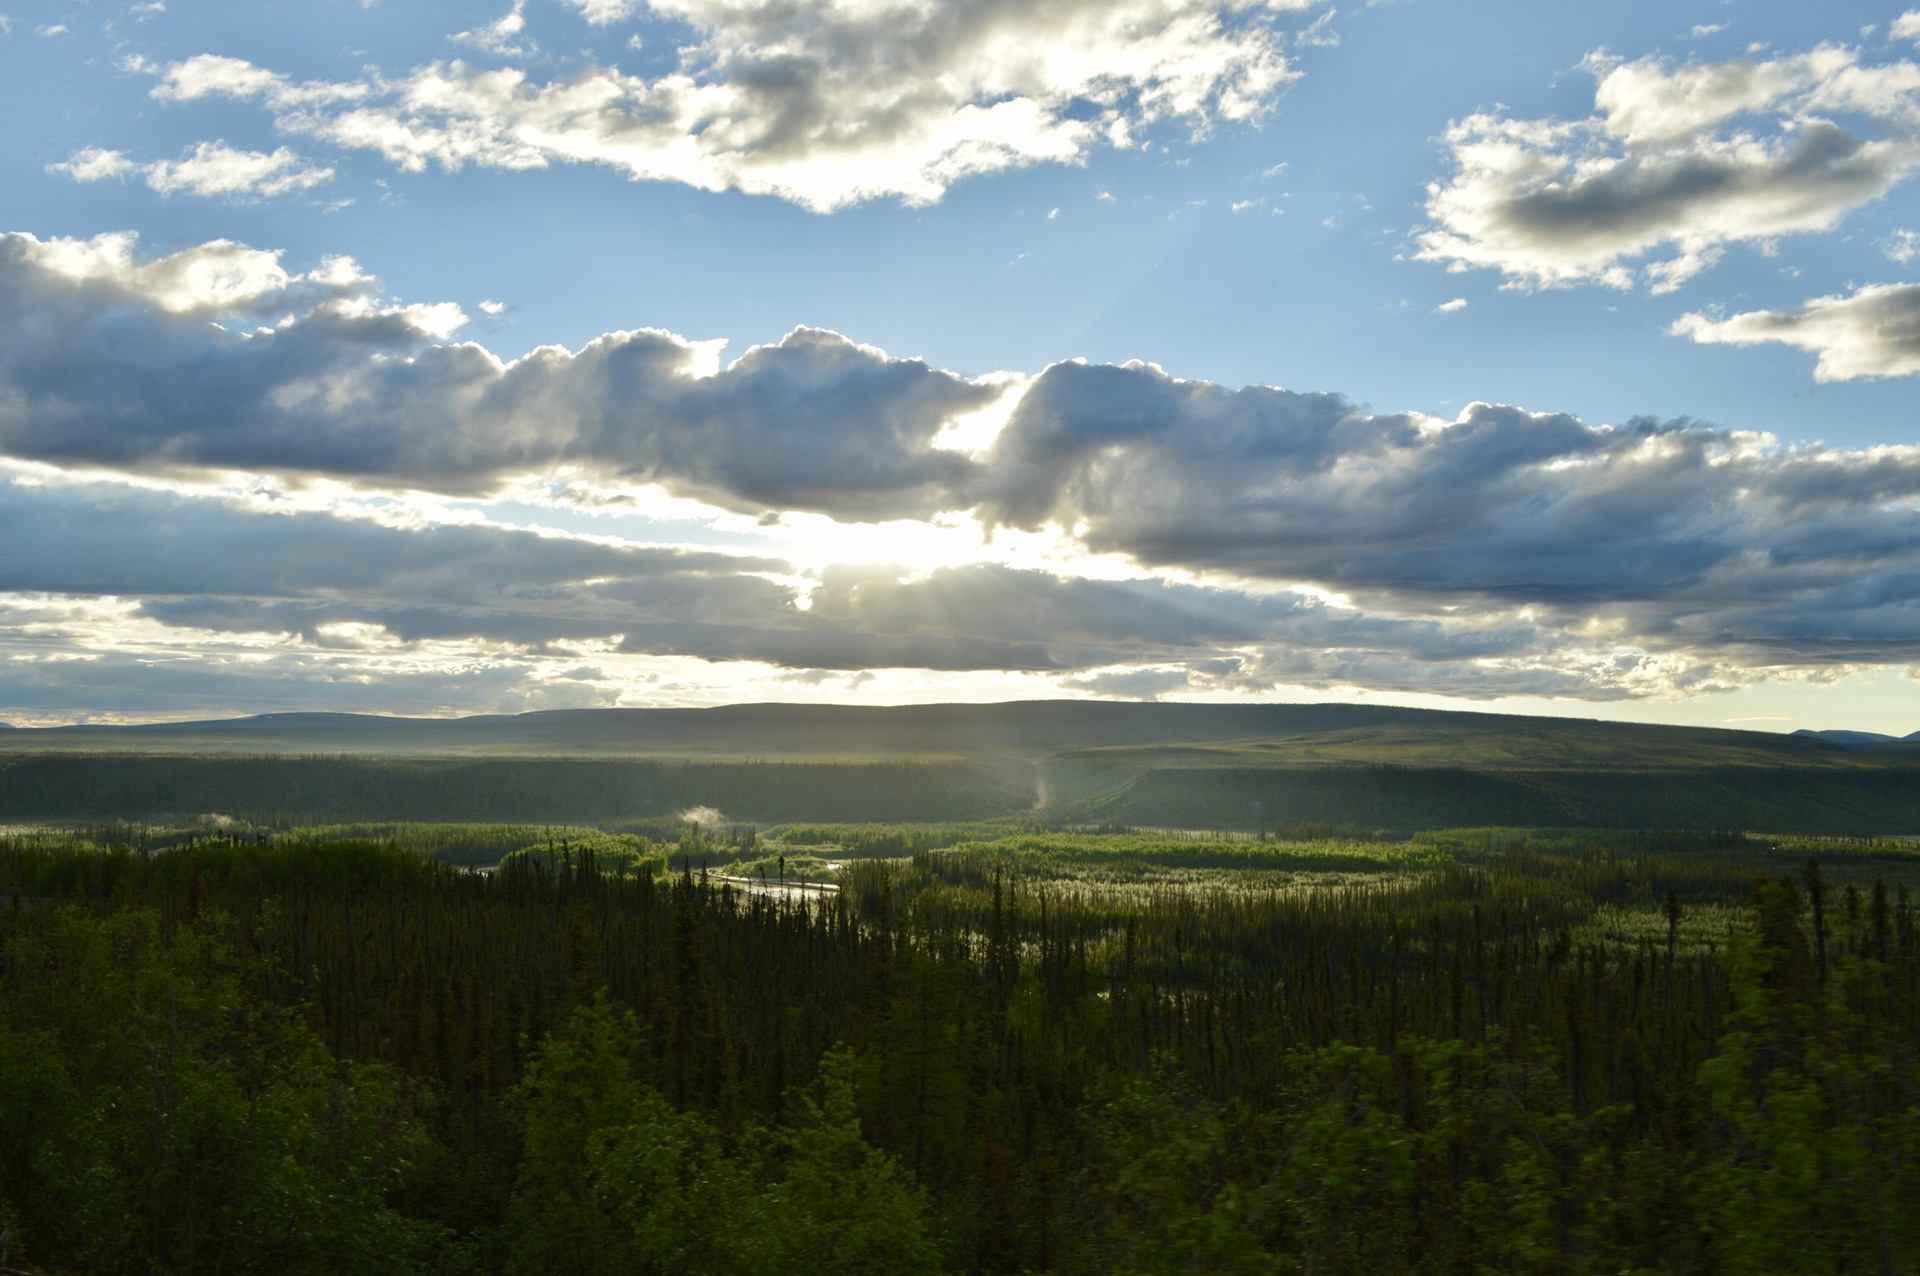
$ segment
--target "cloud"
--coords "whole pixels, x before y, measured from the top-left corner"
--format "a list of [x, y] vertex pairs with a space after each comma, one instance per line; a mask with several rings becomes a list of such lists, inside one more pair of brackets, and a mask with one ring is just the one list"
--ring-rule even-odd
[[1139, 668], [1122, 670], [1104, 671], [1066, 680], [1065, 685], [1109, 698], [1154, 701], [1162, 695], [1187, 688], [1192, 683], [1188, 670], [1182, 669]]
[[1418, 256], [1457, 269], [1496, 268], [1517, 286], [1544, 287], [1588, 283], [1669, 291], [1714, 263], [1729, 244], [1766, 245], [1777, 236], [1829, 230], [1849, 211], [1893, 189], [1920, 163], [1920, 64], [1904, 60], [1867, 65], [1849, 48], [1824, 44], [1808, 52], [1771, 58], [1674, 65], [1656, 57], [1624, 62], [1596, 53], [1585, 63], [1596, 77], [1594, 112], [1582, 120], [1519, 120], [1484, 112], [1453, 123], [1445, 133], [1453, 171], [1429, 185], [1427, 211], [1432, 223], [1418, 235]]
[[647, 6], [647, 0], [562, 0], [570, 7], [578, 11], [585, 20], [594, 25], [604, 25], [627, 20], [644, 11]]
[[1330, 27], [1335, 14], [1335, 10], [1329, 8], [1296, 36], [1296, 44], [1302, 47], [1331, 47], [1338, 46], [1340, 42], [1340, 35]]
[[445, 341], [466, 317], [451, 303], [402, 304], [380, 298], [378, 283], [345, 258], [300, 276], [284, 269], [279, 255], [220, 240], [154, 260], [138, 260], [132, 234], [50, 240], [0, 235], [0, 450], [21, 457], [149, 470], [185, 467], [334, 475], [443, 492], [485, 492], [507, 477], [569, 466], [624, 483], [660, 482], [677, 493], [752, 512], [802, 508], [862, 519], [952, 505], [974, 462], [933, 442], [947, 422], [999, 399], [999, 381], [974, 381], [804, 328], [715, 370], [717, 348], [659, 331], [610, 332], [575, 353], [549, 346], [505, 363], [479, 345]]
[[620, 544], [474, 523], [399, 524], [313, 511], [283, 512], [255, 497], [194, 496], [103, 481], [16, 480], [0, 485], [0, 534], [14, 550], [0, 566], [0, 599], [66, 599], [119, 633], [86, 640], [104, 649], [139, 645], [183, 652], [208, 639], [353, 663], [378, 655], [422, 661], [560, 658], [589, 647], [611, 656], [683, 658], [819, 671], [883, 668], [1054, 673], [1179, 664], [1201, 683], [1228, 679], [1249, 663], [1302, 670], [1305, 649], [1345, 673], [1431, 661], [1537, 659], [1543, 636], [1531, 628], [1362, 615], [1292, 591], [1265, 594], [1145, 580], [1095, 581], [979, 563], [918, 576], [903, 568], [838, 566], [822, 574], [807, 610], [797, 609], [789, 565], [771, 557]]
[[107, 482], [36, 484], [17, 480], [0, 486], [0, 533], [13, 550], [0, 565], [0, 591], [131, 599], [149, 617], [221, 631], [290, 633], [313, 639], [321, 626], [355, 623], [379, 626], [399, 639], [464, 638], [537, 645], [564, 639], [605, 638], [656, 609], [667, 615], [785, 610], [792, 593], [762, 577], [789, 569], [778, 559], [695, 550], [619, 545], [484, 524], [387, 525], [372, 519], [308, 511], [285, 513], [242, 500], [189, 496]]
[[50, 171], [64, 172], [80, 183], [116, 179], [139, 173], [150, 188], [162, 195], [185, 193], [204, 197], [267, 198], [309, 189], [332, 179], [334, 169], [315, 166], [285, 146], [268, 154], [229, 147], [222, 141], [200, 143], [188, 149], [179, 160], [138, 164], [119, 152], [92, 147], [75, 153], [69, 160], [49, 166]]
[[[481, 71], [458, 61], [422, 66], [397, 79], [301, 83], [238, 59], [203, 54], [168, 67], [153, 96], [178, 103], [216, 95], [259, 101], [283, 130], [347, 148], [373, 150], [407, 171], [475, 165], [516, 170], [566, 162], [606, 165], [636, 178], [780, 196], [821, 212], [884, 196], [928, 204], [967, 176], [1035, 164], [1080, 162], [1098, 146], [1131, 146], [1142, 130], [1170, 121], [1201, 132], [1215, 123], [1256, 120], [1291, 76], [1273, 12], [1311, 6], [1315, 0], [1075, 0], [1039, 5], [973, 0], [935, 5], [776, 3], [772, 0], [653, 0], [650, 10], [692, 32], [676, 70], [651, 79], [589, 64], [562, 79], [540, 82], [518, 67]], [[614, 21], [635, 9], [616, 0], [575, 0], [590, 22]]]
[[1451, 614], [1447, 608], [1526, 608], [1533, 621], [1625, 642], [1783, 664], [1878, 658], [1890, 641], [1907, 651], [1920, 642], [1920, 446], [1845, 453], [1816, 446], [1785, 449], [1764, 438], [1678, 421], [1596, 426], [1565, 415], [1474, 403], [1453, 421], [1364, 412], [1338, 396], [1182, 381], [1146, 364], [1112, 368], [1060, 363], [1037, 376], [984, 461], [979, 516], [990, 524], [1068, 530], [1093, 552], [1121, 554], [1145, 566], [1340, 590], [1376, 612]]
[[[267, 299], [284, 295], [298, 281], [280, 265], [280, 252], [255, 249], [226, 240], [214, 240], [154, 260], [136, 260], [137, 235], [119, 231], [82, 239], [56, 238], [42, 241], [26, 234], [0, 235], [0, 265], [22, 288], [9, 310], [16, 325], [38, 316], [55, 317], [56, 307], [41, 308], [41, 304], [64, 292], [83, 306], [119, 305], [130, 301], [151, 307], [162, 315], [198, 318], [217, 313], [241, 312]], [[357, 270], [348, 262], [343, 273], [337, 265], [326, 266], [312, 278], [331, 281], [338, 273], [348, 288], [361, 280]]]
[[1909, 10], [1897, 17], [1890, 25], [1889, 34], [1892, 38], [1916, 41], [1920, 41], [1920, 10]]
[[489, 54], [502, 57], [527, 57], [535, 51], [531, 43], [523, 39], [525, 33], [524, 0], [514, 0], [512, 7], [495, 21], [475, 30], [461, 32], [452, 37], [453, 42], [471, 46]]
[[1674, 323], [1671, 331], [1702, 343], [1747, 345], [1778, 342], [1817, 354], [1814, 379], [1825, 382], [1920, 373], [1920, 284], [1880, 284], [1860, 287], [1850, 294], [1815, 297], [1792, 311], [1759, 310], [1718, 318], [1691, 312]]
[[[818, 330], [799, 329], [722, 367], [716, 345], [654, 330], [609, 333], [574, 351], [546, 347], [512, 362], [449, 335], [464, 317], [458, 306], [393, 300], [350, 258], [297, 271], [280, 254], [222, 240], [146, 259], [130, 234], [54, 240], [0, 236], [0, 448], [21, 478], [0, 490], [0, 592], [127, 608], [118, 620], [171, 652], [213, 634], [314, 659], [535, 662], [592, 657], [631, 670], [676, 661], [779, 670], [903, 669], [1049, 680], [1055, 689], [1148, 688], [1152, 679], [1075, 683], [1136, 670], [1183, 671], [1187, 695], [1292, 686], [1354, 686], [1475, 697], [1520, 694], [1602, 698], [1721, 690], [1772, 672], [1920, 662], [1920, 447], [1784, 447], [1765, 437], [1681, 420], [1593, 424], [1568, 415], [1476, 402], [1451, 420], [1366, 410], [1339, 396], [1182, 380], [1153, 365], [1057, 364], [1038, 373], [961, 377]], [[746, 558], [382, 511], [404, 490], [471, 496], [524, 490], [530, 482], [604, 491], [642, 483], [745, 514], [814, 512], [753, 527], [746, 541], [790, 548]], [[1867, 312], [1897, 295], [1887, 286], [1807, 306], [1791, 333], [1841, 333], [1855, 353], [1899, 335]], [[938, 518], [975, 558], [894, 568], [844, 560], [914, 553], [916, 536], [874, 522]], [[288, 512], [263, 493], [338, 488], [357, 516]], [[1733, 339], [1739, 317], [1699, 321], [1698, 339]], [[118, 650], [111, 625], [61, 650]], [[117, 484], [81, 482], [80, 472], [125, 475]], [[226, 491], [220, 500], [140, 490]]]
[[87, 148], [73, 154], [67, 161], [47, 166], [50, 171], [64, 172], [77, 181], [86, 182], [120, 179], [139, 170], [138, 166], [120, 152], [101, 148]]

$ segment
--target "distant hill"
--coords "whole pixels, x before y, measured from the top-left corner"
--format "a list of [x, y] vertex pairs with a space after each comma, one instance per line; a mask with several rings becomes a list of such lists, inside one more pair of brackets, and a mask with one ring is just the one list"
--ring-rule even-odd
[[1867, 759], [1823, 736], [1357, 705], [1214, 705], [1028, 700], [996, 704], [885, 707], [754, 704], [701, 709], [590, 709], [439, 719], [320, 713], [270, 714], [231, 720], [116, 726], [25, 728], [7, 732], [0, 750], [457, 756], [464, 755], [887, 759], [972, 756], [1153, 755], [1155, 760], [1186, 765], [1376, 763], [1534, 769], [1695, 765], [1864, 765]]
[[1837, 729], [1813, 730], [1803, 728], [1792, 733], [1793, 737], [1812, 738], [1847, 747], [1920, 746], [1920, 730], [1903, 737], [1880, 733]]
[[1920, 750], [1914, 743], [1850, 732], [1771, 733], [1358, 705], [1204, 705], [1043, 701], [892, 707], [762, 704], [703, 709], [604, 709], [436, 719], [305, 713], [186, 723], [0, 731], [0, 822], [214, 812], [274, 823], [379, 819], [586, 822], [658, 819], [699, 804], [754, 821], [1036, 818], [1048, 821], [1196, 828], [1327, 826], [1374, 833], [1468, 825], [1735, 828], [1876, 835], [1920, 833]]

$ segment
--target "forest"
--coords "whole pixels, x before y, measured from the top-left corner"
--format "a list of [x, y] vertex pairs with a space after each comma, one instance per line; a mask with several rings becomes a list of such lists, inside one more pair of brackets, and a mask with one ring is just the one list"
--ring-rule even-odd
[[0, 1268], [38, 1273], [391, 1272], [1888, 1272], [1920, 1267], [1919, 845], [1899, 838], [1491, 827], [1384, 838], [1305, 826], [1240, 834], [1047, 825], [1031, 817], [994, 823], [576, 826], [143, 824], [15, 826], [0, 839]]
[[708, 806], [745, 821], [879, 824], [1005, 820], [1038, 812], [1054, 823], [1257, 831], [1316, 824], [1354, 834], [1405, 836], [1436, 827], [1756, 828], [1785, 833], [1871, 835], [1920, 829], [1920, 770], [1911, 754], [1772, 763], [1682, 762], [1522, 767], [1479, 760], [1472, 765], [1371, 761], [1273, 763], [1248, 750], [1092, 750], [1028, 758], [994, 753], [887, 760], [566, 756], [198, 754], [0, 751], [0, 822], [170, 820], [211, 812], [279, 828], [350, 823], [580, 824], [661, 833], [688, 807]]

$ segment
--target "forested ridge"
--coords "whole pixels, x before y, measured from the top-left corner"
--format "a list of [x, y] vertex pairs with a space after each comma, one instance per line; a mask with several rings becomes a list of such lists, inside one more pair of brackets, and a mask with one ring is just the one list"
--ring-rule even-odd
[[446, 821], [547, 824], [671, 823], [684, 809], [701, 805], [750, 822], [992, 821], [1037, 811], [1054, 822], [1247, 830], [1317, 824], [1355, 833], [1404, 835], [1436, 827], [1752, 828], [1787, 833], [1888, 834], [1920, 829], [1920, 766], [1884, 756], [1859, 765], [1712, 765], [1565, 768], [1377, 763], [1262, 765], [1249, 758], [1226, 765], [1181, 756], [1173, 766], [1155, 754], [1083, 754], [1035, 761], [986, 751], [965, 757], [834, 761], [638, 758], [0, 752], [0, 821], [150, 820], [216, 813], [268, 826]]
[[671, 816], [692, 805], [707, 804], [765, 819], [805, 818], [858, 821], [963, 818], [1023, 810], [1034, 802], [1031, 767], [992, 761], [777, 762], [570, 758], [391, 758], [344, 756], [69, 754], [0, 755], [0, 819], [144, 818], [158, 814], [218, 812], [262, 823], [381, 821], [593, 822]]
[[847, 862], [837, 894], [797, 901], [702, 879], [719, 848], [692, 832], [659, 855], [671, 873], [605, 873], [590, 845], [471, 874], [389, 844], [210, 838], [157, 855], [16, 836], [0, 853], [0, 1263], [24, 1271], [808, 1272], [1901, 1271], [1920, 1262], [1920, 947], [1902, 853], [1754, 874], [1743, 838], [1699, 835], [1473, 835], [1477, 862], [1381, 854], [1368, 872], [1335, 844], [1269, 844], [1260, 863], [1302, 874], [1073, 875], [1090, 851], [974, 842]]

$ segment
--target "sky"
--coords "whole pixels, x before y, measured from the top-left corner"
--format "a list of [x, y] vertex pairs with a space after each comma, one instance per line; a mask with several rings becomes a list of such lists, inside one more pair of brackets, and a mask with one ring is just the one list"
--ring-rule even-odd
[[1920, 731], [1920, 15], [1897, 4], [1681, 0], [1579, 6], [1514, 0], [291, 0], [0, 0], [0, 584], [0, 719], [16, 725], [200, 718], [311, 709], [431, 715], [762, 701], [886, 703], [1064, 698], [1383, 703], [1752, 728]]

